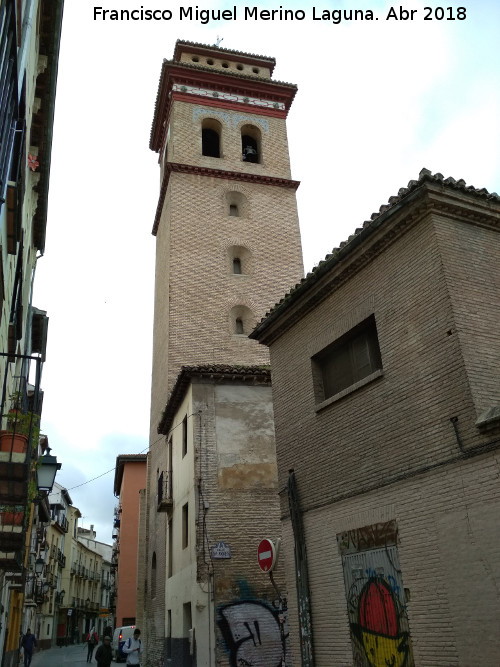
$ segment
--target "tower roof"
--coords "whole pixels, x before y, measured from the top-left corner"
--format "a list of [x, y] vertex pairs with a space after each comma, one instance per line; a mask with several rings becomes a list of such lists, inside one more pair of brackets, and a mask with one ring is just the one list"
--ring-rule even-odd
[[[201, 104], [213, 104], [216, 98], [218, 106], [231, 105], [255, 113], [265, 113], [272, 116], [286, 117], [297, 90], [297, 85], [270, 79], [276, 59], [184, 41], [177, 41], [173, 60], [163, 60], [150, 137], [150, 149], [157, 152], [161, 149], [165, 135], [173, 96]], [[205, 57], [207, 64], [200, 64], [200, 56]], [[222, 100], [232, 94], [233, 101]], [[260, 108], [260, 104], [266, 104], [266, 109]], [[214, 61], [213, 65], [208, 64], [210, 60]], [[234, 67], [228, 66], [229, 61]], [[215, 64], [216, 58], [219, 64]]]
[[181, 40], [177, 40], [174, 52], [174, 61], [180, 61], [183, 53], [188, 52], [191, 54], [195, 54], [209, 56], [214, 56], [223, 54], [228, 56], [232, 55], [237, 56], [238, 60], [252, 65], [261, 66], [265, 66], [269, 68], [272, 75], [276, 62], [274, 57], [263, 56], [219, 47], [215, 45], [209, 45]]

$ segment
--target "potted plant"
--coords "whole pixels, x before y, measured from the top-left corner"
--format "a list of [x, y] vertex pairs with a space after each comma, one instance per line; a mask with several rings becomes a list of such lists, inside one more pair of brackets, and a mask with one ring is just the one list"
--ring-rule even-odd
[[22, 396], [21, 392], [15, 392], [10, 395], [11, 406], [7, 419], [7, 429], [0, 431], [0, 452], [9, 452], [23, 454], [27, 454], [28, 439], [31, 432], [31, 441], [35, 447], [38, 443], [40, 431], [40, 415], [30, 411], [23, 412], [21, 405]]
[[25, 507], [22, 505], [0, 505], [0, 518], [2, 525], [19, 526], [23, 524], [24, 519]]

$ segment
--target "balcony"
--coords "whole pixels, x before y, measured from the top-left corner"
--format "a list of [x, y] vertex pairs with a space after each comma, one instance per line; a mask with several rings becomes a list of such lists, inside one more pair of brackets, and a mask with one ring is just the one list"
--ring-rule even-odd
[[171, 510], [173, 506], [172, 489], [172, 473], [167, 471], [163, 471], [158, 478], [158, 495], [157, 512], [167, 512]]
[[66, 564], [66, 557], [60, 548], [59, 550], [58, 548], [58, 552], [57, 559], [59, 564], [61, 568], [64, 568]]
[[69, 524], [67, 518], [63, 514], [59, 514], [59, 512], [52, 512], [52, 518], [54, 522], [54, 526], [59, 529], [60, 532], [67, 533], [69, 528]]
[[23, 504], [27, 502], [28, 484], [28, 464], [26, 463], [12, 461], [6, 458], [11, 454], [8, 452], [0, 452], [0, 504], [7, 503], [12, 503]]
[[19, 564], [20, 555], [24, 545], [24, 531], [25, 507], [21, 505], [0, 505], [0, 568], [7, 570], [13, 569], [17, 571], [22, 564], [22, 557]]

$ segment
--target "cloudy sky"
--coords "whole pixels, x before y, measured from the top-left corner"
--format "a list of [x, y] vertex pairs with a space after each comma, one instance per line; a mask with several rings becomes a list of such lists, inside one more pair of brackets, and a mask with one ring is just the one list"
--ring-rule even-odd
[[[299, 90], [287, 121], [293, 178], [302, 182], [297, 194], [306, 273], [424, 167], [500, 193], [500, 49], [498, 39], [500, 4], [495, 0], [462, 0], [463, 4], [404, 0], [402, 7], [417, 10], [412, 21], [387, 20], [392, 5], [399, 16], [399, 6], [380, 0], [324, 1], [315, 5], [316, 18], [338, 9], [373, 11], [374, 20], [313, 20], [313, 5], [306, 2], [253, 4], [213, 2], [188, 5], [165, 0], [95, 0], [66, 0], [60, 54], [45, 257], [38, 261], [34, 306], [47, 310], [50, 318], [48, 349], [42, 384], [45, 394], [42, 427], [63, 466], [58, 477], [82, 512], [84, 527], [95, 524], [100, 541], [111, 542], [114, 467], [117, 454], [147, 452], [148, 442], [155, 241], [151, 231], [159, 193], [158, 156], [149, 150], [149, 137], [162, 60], [172, 58], [176, 38], [212, 44], [222, 37], [221, 47], [276, 57], [275, 79], [297, 84]], [[171, 10], [170, 21], [117, 21], [94, 17], [94, 9]], [[283, 6], [305, 14], [303, 21], [244, 19], [245, 6], [268, 10]], [[200, 22], [195, 19], [195, 9], [231, 9], [237, 4], [236, 20]], [[180, 7], [193, 9], [193, 18], [181, 18]]]

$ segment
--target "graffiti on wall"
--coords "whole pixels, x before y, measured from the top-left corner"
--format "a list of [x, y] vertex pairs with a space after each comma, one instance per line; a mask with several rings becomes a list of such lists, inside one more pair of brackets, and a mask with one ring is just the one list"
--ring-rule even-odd
[[288, 635], [288, 629], [286, 609], [286, 603], [282, 602], [280, 608], [260, 600], [238, 600], [234, 602], [220, 606], [218, 610], [218, 623], [230, 660], [231, 667], [286, 667], [286, 662]]
[[406, 604], [406, 600], [396, 545], [382, 548], [344, 554], [342, 559], [347, 597], [347, 604], [354, 661], [355, 667], [413, 667], [414, 663], [413, 659]]
[[366, 661], [361, 663], [375, 667], [404, 667], [408, 665], [409, 647], [409, 633], [400, 627], [400, 620], [404, 612], [400, 609], [399, 601], [389, 583], [382, 578], [374, 576], [369, 578], [363, 586], [357, 600], [352, 600], [357, 607], [357, 622], [351, 624], [351, 633], [354, 639], [362, 647]]

